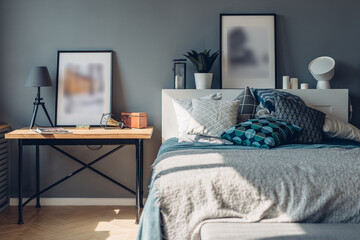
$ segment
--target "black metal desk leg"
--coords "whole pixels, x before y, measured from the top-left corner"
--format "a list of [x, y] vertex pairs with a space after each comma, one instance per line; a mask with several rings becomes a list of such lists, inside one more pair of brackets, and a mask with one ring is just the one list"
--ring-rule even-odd
[[140, 146], [139, 141], [136, 141], [136, 178], [136, 224], [140, 223], [139, 222], [140, 210], [140, 192], [141, 194], [140, 187]]
[[20, 138], [18, 141], [18, 224], [23, 224], [23, 217], [22, 215], [23, 211], [22, 198], [22, 176], [23, 172], [22, 163], [22, 154], [23, 146], [22, 141]]
[[36, 202], [36, 208], [40, 208], [40, 194], [39, 196], [40, 188], [40, 171], [39, 154], [39, 145], [36, 145], [36, 195], [37, 193]]
[[140, 208], [143, 208], [143, 139], [139, 139], [140, 157]]

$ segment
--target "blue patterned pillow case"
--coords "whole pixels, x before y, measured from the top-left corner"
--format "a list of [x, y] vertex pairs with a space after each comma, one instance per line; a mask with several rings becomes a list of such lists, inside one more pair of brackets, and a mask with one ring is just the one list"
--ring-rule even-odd
[[299, 97], [295, 95], [285, 92], [273, 89], [252, 89], [255, 96], [255, 97], [259, 103], [264, 103], [262, 104], [272, 112], [275, 112], [275, 96], [279, 95], [285, 97], [289, 98], [298, 103], [304, 103], [302, 99]]
[[251, 146], [259, 148], [265, 148], [269, 149], [278, 146], [287, 142], [296, 135], [296, 133], [301, 131], [301, 128], [295, 125], [289, 124], [283, 121], [277, 119], [266, 117], [260, 118], [250, 119], [247, 121], [238, 124], [232, 127], [223, 133], [221, 137], [231, 141], [238, 145]]

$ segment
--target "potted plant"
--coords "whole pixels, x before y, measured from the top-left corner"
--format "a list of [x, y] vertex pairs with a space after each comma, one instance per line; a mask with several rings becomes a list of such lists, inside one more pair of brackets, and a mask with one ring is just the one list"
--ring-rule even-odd
[[214, 52], [216, 53], [210, 54], [211, 49], [207, 50], [205, 49], [204, 51], [199, 53], [193, 50], [192, 50], [183, 55], [187, 58], [192, 62], [197, 72], [193, 75], [195, 76], [195, 81], [196, 89], [210, 89], [212, 83], [213, 73], [209, 73], [212, 67], [214, 62], [219, 54], [219, 51]]

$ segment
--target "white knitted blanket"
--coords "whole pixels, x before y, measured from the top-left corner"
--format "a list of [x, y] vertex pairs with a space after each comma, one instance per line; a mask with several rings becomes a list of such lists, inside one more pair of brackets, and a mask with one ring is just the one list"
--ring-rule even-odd
[[234, 218], [240, 222], [274, 222], [337, 223], [360, 223], [360, 149], [334, 149], [250, 150], [182, 150], [163, 154], [154, 162], [154, 174], [155, 178], [153, 186], [161, 212], [164, 235], [165, 239], [199, 239], [199, 223], [209, 219]]

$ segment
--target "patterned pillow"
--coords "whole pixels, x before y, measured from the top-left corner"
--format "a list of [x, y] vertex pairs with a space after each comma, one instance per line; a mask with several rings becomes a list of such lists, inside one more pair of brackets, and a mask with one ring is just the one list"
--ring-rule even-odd
[[193, 99], [192, 102], [193, 109], [192, 114], [187, 130], [187, 134], [191, 134], [202, 135], [213, 137], [220, 137], [223, 132], [227, 129], [236, 124], [237, 114], [237, 110], [239, 105], [239, 101], [210, 100], [197, 99]]
[[275, 98], [275, 104], [276, 114], [278, 118], [290, 123], [301, 127], [302, 129], [301, 133], [293, 139], [293, 143], [321, 143], [323, 139], [323, 133], [322, 129], [324, 122], [325, 114], [315, 109], [309, 107], [304, 103], [300, 103], [291, 98], [286, 97], [278, 94]]
[[292, 98], [294, 101], [304, 103], [302, 99], [299, 97], [295, 95], [281, 91], [280, 91], [273, 89], [254, 89], [254, 94], [257, 99], [259, 103], [264, 103], [262, 104], [272, 112], [276, 111], [275, 110], [275, 96], [278, 95], [284, 96], [290, 98]]
[[240, 102], [238, 110], [237, 123], [242, 122], [253, 117], [255, 113], [257, 105], [257, 101], [249, 87], [246, 87], [242, 93], [233, 100], [239, 100]]
[[249, 119], [248, 121], [236, 125], [232, 127], [223, 133], [222, 137], [228, 140], [232, 141], [236, 144], [240, 145], [251, 146], [259, 148], [272, 148], [288, 142], [297, 132], [302, 130], [298, 126], [289, 124], [280, 120], [275, 119], [273, 118], [266, 117], [262, 118]]
[[[173, 104], [176, 115], [178, 127], [178, 136], [181, 137], [186, 135], [186, 132], [191, 118], [191, 114], [193, 109], [192, 104], [192, 99], [173, 99]], [[222, 94], [220, 93], [214, 93], [216, 94], [212, 94], [199, 98], [202, 99], [207, 99], [218, 100], [222, 99]]]

